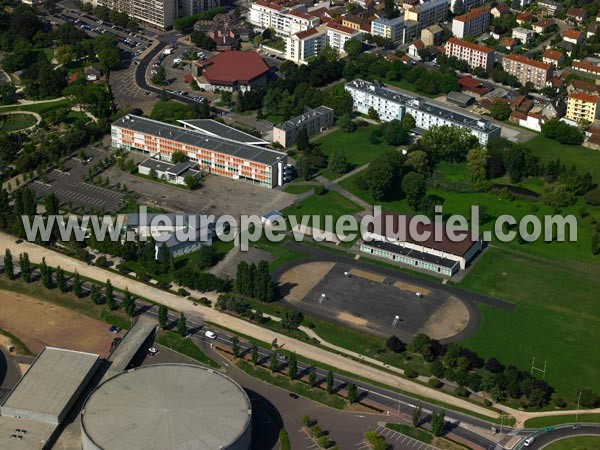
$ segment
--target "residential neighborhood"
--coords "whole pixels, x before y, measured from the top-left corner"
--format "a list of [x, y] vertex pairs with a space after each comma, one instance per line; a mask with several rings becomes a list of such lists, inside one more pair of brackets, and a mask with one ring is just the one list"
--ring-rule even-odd
[[337, 450], [600, 450], [600, 172], [600, 0], [46, 0], [0, 0], [0, 429], [0, 450]]

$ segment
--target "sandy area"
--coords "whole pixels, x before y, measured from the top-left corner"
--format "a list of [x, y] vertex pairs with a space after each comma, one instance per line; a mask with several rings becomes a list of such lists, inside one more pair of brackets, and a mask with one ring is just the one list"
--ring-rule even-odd
[[393, 285], [393, 286], [402, 290], [409, 291], [415, 293], [415, 294], [419, 292], [424, 295], [428, 295], [432, 292], [428, 289], [424, 288], [411, 284], [399, 281], [396, 281]]
[[456, 335], [465, 328], [470, 318], [469, 313], [464, 303], [455, 297], [451, 296], [444, 303], [427, 321], [420, 331], [435, 339], [444, 339]]
[[368, 321], [363, 318], [360, 318], [348, 313], [340, 313], [337, 315], [337, 319], [351, 324], [357, 326], [366, 326], [368, 325]]
[[21, 339], [32, 352], [37, 354], [46, 346], [51, 346], [100, 354], [104, 357], [108, 356], [108, 350], [114, 335], [108, 331], [108, 325], [72, 311], [22, 294], [4, 290], [0, 290], [0, 329], [5, 330]]
[[385, 279], [385, 277], [380, 275], [375, 274], [371, 272], [361, 270], [357, 269], [351, 269], [350, 273], [354, 276], [355, 276], [377, 282], [382, 283]]
[[301, 301], [327, 274], [334, 266], [335, 264], [331, 262], [314, 262], [297, 266], [284, 273], [279, 280], [280, 287], [289, 284], [291, 287], [289, 292], [285, 297], [285, 299], [292, 302], [297, 301]]

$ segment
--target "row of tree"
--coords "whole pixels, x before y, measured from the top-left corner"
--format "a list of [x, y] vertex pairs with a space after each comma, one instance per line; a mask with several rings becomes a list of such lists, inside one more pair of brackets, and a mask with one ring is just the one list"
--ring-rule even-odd
[[234, 284], [234, 291], [239, 294], [249, 297], [255, 298], [261, 301], [269, 302], [274, 300], [274, 287], [269, 270], [269, 263], [265, 260], [261, 260], [258, 264], [252, 263], [249, 264], [242, 260], [238, 265], [236, 271], [236, 276]]

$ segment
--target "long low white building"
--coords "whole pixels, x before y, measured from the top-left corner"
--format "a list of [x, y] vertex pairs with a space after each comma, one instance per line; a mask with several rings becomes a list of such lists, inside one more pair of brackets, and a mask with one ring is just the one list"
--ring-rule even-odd
[[501, 128], [486, 119], [469, 115], [452, 110], [437, 104], [425, 101], [423, 98], [411, 96], [388, 89], [380, 85], [362, 80], [355, 80], [346, 84], [345, 89], [352, 95], [354, 108], [360, 113], [368, 114], [370, 108], [374, 108], [382, 121], [401, 120], [406, 113], [414, 117], [417, 129], [426, 130], [433, 126], [450, 125], [468, 128], [479, 141], [481, 145], [486, 145], [490, 139], [500, 137], [501, 133]]

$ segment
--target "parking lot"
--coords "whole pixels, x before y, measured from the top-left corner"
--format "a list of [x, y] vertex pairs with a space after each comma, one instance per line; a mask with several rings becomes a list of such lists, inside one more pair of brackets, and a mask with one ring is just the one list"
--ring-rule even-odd
[[108, 156], [109, 153], [98, 149], [88, 148], [85, 155], [92, 158], [89, 162], [73, 158], [65, 162], [64, 172], [54, 169], [47, 175], [46, 181], [35, 180], [28, 185], [40, 198], [50, 193], [55, 193], [63, 205], [69, 204], [73, 208], [85, 211], [100, 211], [113, 212], [119, 209], [123, 203], [123, 195], [113, 191], [87, 183], [83, 181], [89, 165]]
[[54, 14], [50, 20], [52, 25], [67, 23], [71, 23], [78, 28], [93, 36], [106, 33], [111, 33], [118, 39], [120, 48], [131, 53], [135, 57], [149, 46], [151, 41], [146, 37], [112, 24], [106, 23], [90, 15], [74, 10], [64, 10], [60, 13]]
[[[225, 214], [229, 214], [235, 217], [241, 214], [256, 214], [261, 215], [273, 210], [280, 210], [292, 204], [294, 196], [278, 190], [264, 188], [247, 182], [232, 180], [215, 175], [207, 175], [202, 180], [202, 187], [193, 191], [142, 178], [119, 169], [114, 166], [103, 173], [103, 177], [108, 176], [113, 183], [120, 182], [136, 193], [139, 203], [154, 207], [160, 207], [171, 212], [213, 214], [217, 216]], [[127, 157], [134, 156], [137, 162], [146, 159], [141, 154], [131, 153]]]

